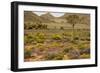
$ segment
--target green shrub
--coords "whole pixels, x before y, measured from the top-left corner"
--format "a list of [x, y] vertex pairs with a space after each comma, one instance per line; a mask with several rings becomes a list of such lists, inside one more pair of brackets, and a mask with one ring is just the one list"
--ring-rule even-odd
[[34, 37], [34, 41], [38, 42], [39, 43], [43, 43], [45, 40], [45, 34], [41, 33], [37, 33]]
[[60, 53], [51, 54], [47, 54], [46, 56], [46, 60], [62, 60], [64, 55], [64, 53], [62, 52], [58, 52]]
[[63, 51], [62, 53], [59, 53], [55, 55], [54, 60], [62, 60], [64, 55]]
[[30, 34], [29, 36], [29, 34], [25, 36], [24, 39], [25, 44], [28, 43], [32, 43], [34, 40], [33, 36]]
[[46, 60], [53, 60], [55, 58], [55, 54], [47, 54], [46, 56]]
[[70, 49], [68, 48], [64, 48], [63, 51], [65, 54], [69, 52]]
[[24, 53], [24, 58], [30, 58], [31, 56], [32, 51], [30, 50], [25, 50]]
[[35, 41], [38, 43], [43, 43], [44, 41], [45, 40], [35, 36], [34, 38], [34, 42]]
[[62, 36], [58, 34], [53, 34], [52, 37], [52, 39], [57, 40], [61, 40], [62, 38]]
[[78, 46], [79, 49], [83, 49], [90, 48], [90, 45], [88, 44], [82, 43], [81, 42]]
[[45, 45], [41, 43], [37, 43], [34, 47], [35, 50], [37, 50], [42, 53], [42, 52], [46, 52], [47, 49]]
[[90, 58], [90, 54], [83, 54], [79, 57], [83, 59], [84, 58], [85, 59], [86, 58]]
[[59, 42], [52, 42], [51, 45], [51, 47], [57, 47], [61, 45]]
[[71, 36], [71, 33], [69, 32], [63, 32], [62, 35], [65, 36]]

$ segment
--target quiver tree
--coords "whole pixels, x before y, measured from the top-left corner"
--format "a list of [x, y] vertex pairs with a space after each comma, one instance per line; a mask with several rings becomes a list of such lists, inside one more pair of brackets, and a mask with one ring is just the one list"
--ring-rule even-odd
[[66, 19], [67, 19], [67, 23], [71, 24], [72, 26], [72, 41], [74, 41], [75, 34], [74, 30], [75, 32], [74, 28], [75, 30], [75, 26], [79, 21], [79, 16], [74, 14], [73, 15], [69, 15]]

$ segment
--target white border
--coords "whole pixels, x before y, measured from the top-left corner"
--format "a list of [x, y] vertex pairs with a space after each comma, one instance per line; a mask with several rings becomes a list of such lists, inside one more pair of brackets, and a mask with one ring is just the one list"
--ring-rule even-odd
[[[18, 10], [19, 8], [18, 13], [18, 22], [19, 20], [18, 25], [19, 25], [18, 29], [19, 27], [18, 34], [19, 32], [18, 36], [19, 34], [18, 39], [19, 37], [18, 41], [19, 39], [18, 46], [19, 44], [18, 49], [18, 68], [30, 68], [43, 67], [58, 66], [63, 66], [67, 65], [65, 66], [78, 65], [93, 64], [95, 64], [95, 10], [91, 9], [87, 9], [75, 8], [66, 8], [68, 7], [64, 8], [60, 7], [56, 7], [40, 6], [31, 6], [19, 5]], [[24, 62], [24, 13], [25, 9], [27, 11], [44, 11], [59, 12], [65, 12], [80, 13], [89, 13], [91, 16], [91, 27], [90, 25], [91, 33], [91, 40], [92, 38], [91, 43], [91, 45], [90, 43], [91, 47], [91, 59], [86, 59], [76, 60], [72, 60], [56, 61], [45, 61], [29, 62]]]

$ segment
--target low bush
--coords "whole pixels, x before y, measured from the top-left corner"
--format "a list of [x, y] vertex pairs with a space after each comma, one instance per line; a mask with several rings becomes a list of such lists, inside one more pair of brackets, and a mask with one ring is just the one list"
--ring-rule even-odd
[[74, 37], [74, 40], [79, 40], [79, 37]]
[[60, 27], [61, 30], [64, 30], [64, 27]]
[[45, 40], [45, 34], [41, 33], [37, 33], [34, 37], [34, 41], [36, 41], [38, 43], [43, 43]]
[[52, 39], [57, 40], [61, 40], [62, 38], [62, 36], [58, 34], [53, 34], [52, 37]]
[[56, 54], [54, 58], [54, 60], [62, 60], [64, 55], [64, 53], [62, 52], [57, 54]]
[[68, 56], [71, 60], [72, 59], [78, 59], [80, 55], [80, 52], [78, 50], [74, 49], [70, 50], [69, 49]]
[[79, 44], [78, 45], [78, 49], [81, 49], [79, 50], [90, 48], [90, 46], [91, 45], [87, 44], [83, 43], [85, 44], [81, 43]]
[[29, 35], [25, 35], [24, 40], [25, 44], [28, 43], [32, 43], [34, 40], [32, 35], [30, 34], [31, 35], [27, 34]]
[[59, 47], [61, 44], [58, 42], [52, 42], [51, 45], [51, 47]]
[[24, 58], [30, 58], [32, 53], [32, 51], [30, 50], [25, 50], [24, 53]]
[[53, 60], [55, 58], [55, 54], [47, 54], [45, 58], [47, 59], [45, 60]]
[[83, 54], [79, 57], [83, 59], [90, 58], [90, 54]]
[[46, 60], [62, 60], [64, 55], [63, 51], [62, 53], [50, 54], [49, 53], [46, 57]]

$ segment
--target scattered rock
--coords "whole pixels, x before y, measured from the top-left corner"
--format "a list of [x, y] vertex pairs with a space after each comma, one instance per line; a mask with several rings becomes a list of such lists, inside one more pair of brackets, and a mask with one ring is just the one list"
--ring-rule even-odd
[[89, 48], [87, 49], [80, 50], [80, 54], [90, 54], [90, 49]]
[[78, 50], [74, 49], [70, 50], [69, 49], [68, 56], [71, 60], [72, 59], [78, 59], [80, 56], [80, 54]]

